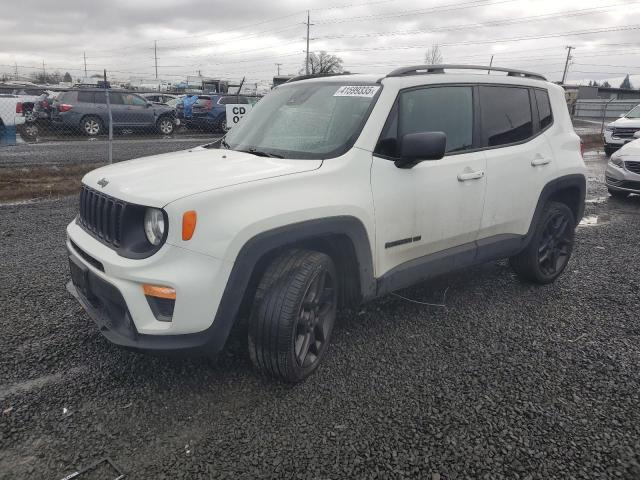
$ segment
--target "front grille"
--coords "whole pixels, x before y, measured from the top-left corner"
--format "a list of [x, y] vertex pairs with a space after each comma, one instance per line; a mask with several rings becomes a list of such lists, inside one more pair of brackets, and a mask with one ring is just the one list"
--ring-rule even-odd
[[613, 129], [613, 136], [621, 138], [633, 138], [635, 132], [639, 130], [638, 128], [623, 128], [617, 127]]
[[80, 211], [79, 222], [82, 227], [90, 233], [104, 242], [112, 245], [116, 248], [120, 246], [122, 239], [122, 227], [125, 210], [127, 206], [126, 202], [121, 201], [109, 196], [96, 191], [83, 185], [80, 196]]
[[616, 185], [622, 188], [633, 190], [640, 191], [640, 182], [636, 181], [624, 181], [618, 185]]
[[640, 161], [626, 161], [625, 164], [626, 169], [631, 172], [635, 173], [640, 174]]

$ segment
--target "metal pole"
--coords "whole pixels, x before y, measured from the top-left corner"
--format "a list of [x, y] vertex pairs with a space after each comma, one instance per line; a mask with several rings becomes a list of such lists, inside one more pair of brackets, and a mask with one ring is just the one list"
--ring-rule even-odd
[[280, 65], [281, 67], [282, 63], [276, 63], [277, 69], [277, 74], [279, 77], [280, 73]]
[[87, 77], [87, 69], [86, 56], [86, 52], [83, 52], [84, 62], [84, 66], [85, 80]]
[[494, 57], [494, 55], [491, 55], [490, 63], [489, 65], [488, 74], [492, 73], [491, 72], [492, 65]]
[[43, 59], [42, 63], [43, 71], [43, 83], [47, 83], [46, 78], [46, 74], [45, 63]]
[[306, 25], [307, 25], [306, 46], [306, 55], [305, 72], [307, 76], [309, 73], [309, 49], [310, 27], [310, 14], [308, 9], [307, 14], [307, 20]]
[[113, 154], [112, 150], [113, 134], [113, 129], [112, 112], [111, 108], [109, 90], [107, 87], [107, 78], [106, 69], [104, 69], [104, 76], [103, 74], [104, 81], [104, 85], [106, 100], [108, 115], [109, 122], [108, 131], [108, 163], [111, 164], [113, 163]]
[[571, 50], [575, 48], [576, 47], [568, 46], [565, 48], [568, 50], [565, 65], [562, 79], [561, 84], [564, 85], [566, 80], [567, 72], [568, 71], [569, 61], [571, 58], [570, 53], [571, 55]]
[[158, 41], [154, 40], [154, 48], [155, 66], [155, 75], [156, 81], [158, 78], [158, 74], [157, 55], [157, 42]]
[[604, 126], [606, 115], [606, 113], [608, 106], [615, 98], [612, 98], [605, 104], [602, 116], [601, 128], [600, 135], [602, 136], [603, 134]]

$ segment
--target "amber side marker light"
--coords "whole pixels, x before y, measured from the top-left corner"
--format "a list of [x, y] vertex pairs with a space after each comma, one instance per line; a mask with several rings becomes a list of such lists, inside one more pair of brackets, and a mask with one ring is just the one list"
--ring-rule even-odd
[[170, 287], [153, 285], [147, 284], [143, 284], [144, 295], [159, 298], [175, 300], [176, 298], [176, 293], [175, 289]]
[[197, 219], [197, 215], [196, 211], [192, 210], [184, 213], [182, 223], [182, 240], [187, 241], [191, 239], [194, 233], [196, 227]]

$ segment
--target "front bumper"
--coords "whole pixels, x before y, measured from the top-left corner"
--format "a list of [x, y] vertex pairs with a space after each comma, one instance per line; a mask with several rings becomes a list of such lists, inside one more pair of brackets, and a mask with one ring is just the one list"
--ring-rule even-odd
[[605, 181], [608, 188], [612, 190], [626, 191], [634, 193], [640, 193], [640, 174], [633, 173], [624, 168], [619, 167], [609, 162], [607, 165], [605, 172]]
[[[84, 272], [85, 282], [73, 281], [66, 287], [77, 298], [100, 329], [101, 333], [112, 342], [126, 347], [147, 350], [180, 350], [207, 347], [214, 351], [222, 347], [226, 338], [224, 331], [218, 331], [214, 321], [232, 264], [182, 248], [166, 244], [154, 255], [146, 259], [129, 259], [118, 256], [116, 252], [89, 235], [74, 221], [67, 228], [67, 248], [71, 262]], [[142, 284], [167, 286], [176, 289], [176, 299], [171, 321], [163, 321], [156, 318], [143, 291]]]

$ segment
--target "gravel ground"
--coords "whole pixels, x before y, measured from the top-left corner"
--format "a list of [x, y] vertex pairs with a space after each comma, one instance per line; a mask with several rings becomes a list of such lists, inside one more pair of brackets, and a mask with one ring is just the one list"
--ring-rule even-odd
[[499, 479], [640, 478], [640, 293], [638, 235], [640, 227], [640, 196], [623, 202], [610, 199], [601, 183], [604, 161], [595, 153], [587, 157], [591, 171], [587, 214], [595, 225], [578, 228], [575, 254], [565, 274], [553, 285], [538, 288], [518, 282], [504, 260], [454, 274], [400, 292], [410, 298], [447, 305], [443, 308], [420, 305], [389, 296], [339, 316], [327, 362], [303, 384], [291, 388], [256, 377], [240, 340], [233, 342], [217, 361], [152, 357], [121, 350], [107, 342], [63, 287], [68, 277], [63, 241], [65, 224], [76, 214], [75, 199], [0, 207], [0, 320], [0, 478], [58, 479], [107, 455], [132, 478], [249, 478], [356, 478]]
[[[65, 165], [81, 163], [104, 163], [108, 161], [108, 142], [102, 138], [94, 139], [87, 139], [83, 139], [24, 144], [13, 146], [0, 146], [0, 167], [14, 167], [40, 165]], [[116, 137], [113, 143], [113, 158], [114, 162], [122, 161], [140, 157], [186, 149], [201, 145], [221, 137], [220, 133], [185, 136], [181, 135], [170, 137], [136, 137], [132, 138]]]

